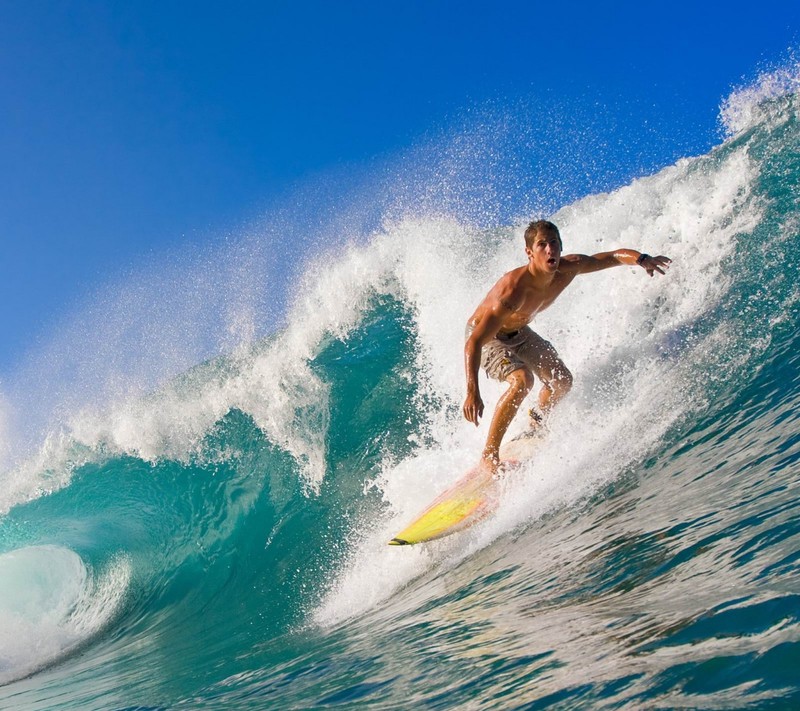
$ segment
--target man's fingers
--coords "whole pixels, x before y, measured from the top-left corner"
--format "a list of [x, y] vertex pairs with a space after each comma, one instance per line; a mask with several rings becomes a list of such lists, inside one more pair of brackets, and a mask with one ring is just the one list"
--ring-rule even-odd
[[658, 256], [649, 258], [649, 265], [645, 266], [647, 272], [650, 277], [653, 277], [656, 271], [662, 275], [666, 274], [665, 270], [669, 268], [672, 260], [664, 256]]
[[470, 422], [477, 426], [478, 426], [479, 422], [479, 418], [483, 415], [482, 408], [478, 409], [473, 407], [469, 408], [465, 408], [464, 413], [465, 419]]

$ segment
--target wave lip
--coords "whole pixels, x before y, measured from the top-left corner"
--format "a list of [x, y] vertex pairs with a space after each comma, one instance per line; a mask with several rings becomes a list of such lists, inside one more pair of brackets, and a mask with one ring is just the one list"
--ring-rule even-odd
[[774, 109], [775, 101], [788, 100], [800, 92], [800, 59], [794, 59], [789, 64], [773, 71], [761, 74], [756, 81], [732, 92], [723, 102], [720, 109], [720, 120], [727, 136], [732, 136], [761, 123], [768, 122], [773, 116], [780, 117], [784, 112]]
[[33, 673], [69, 654], [107, 625], [119, 608], [130, 579], [130, 565], [124, 560], [116, 561], [97, 577], [79, 555], [70, 549], [53, 545], [23, 547], [0, 555], [0, 684], [5, 684]]

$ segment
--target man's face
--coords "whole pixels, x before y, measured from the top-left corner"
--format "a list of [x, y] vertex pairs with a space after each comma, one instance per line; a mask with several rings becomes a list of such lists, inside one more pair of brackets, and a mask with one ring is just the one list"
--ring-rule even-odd
[[549, 230], [541, 230], [536, 236], [531, 247], [526, 249], [526, 253], [537, 269], [550, 272], [554, 272], [558, 269], [561, 253], [561, 249], [559, 236], [555, 231]]

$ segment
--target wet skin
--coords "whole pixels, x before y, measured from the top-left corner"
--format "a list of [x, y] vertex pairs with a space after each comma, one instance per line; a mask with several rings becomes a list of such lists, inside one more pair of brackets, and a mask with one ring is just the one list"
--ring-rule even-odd
[[[464, 418], [477, 426], [484, 410], [478, 383], [481, 348], [498, 334], [513, 332], [528, 324], [538, 313], [549, 307], [577, 276], [621, 265], [636, 265], [642, 253], [631, 249], [623, 249], [591, 255], [571, 254], [562, 256], [561, 240], [557, 232], [550, 230], [540, 230], [529, 247], [525, 248], [528, 263], [503, 275], [487, 294], [468, 321], [472, 330], [466, 341], [464, 351], [467, 393], [463, 408]], [[539, 408], [545, 416], [572, 386], [572, 375], [560, 359], [553, 354], [543, 353], [535, 373], [527, 368], [517, 369], [506, 378], [509, 388], [498, 403], [489, 430], [482, 458], [493, 470], [499, 465], [499, 446], [520, 405], [533, 386], [535, 374], [543, 384], [539, 394]], [[640, 264], [651, 278], [656, 273], [664, 275], [672, 260], [664, 256], [652, 257], [645, 255]]]

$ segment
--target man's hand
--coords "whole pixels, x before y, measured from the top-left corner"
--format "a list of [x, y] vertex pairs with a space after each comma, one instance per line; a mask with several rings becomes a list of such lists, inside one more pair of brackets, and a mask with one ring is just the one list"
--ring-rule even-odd
[[638, 264], [644, 268], [650, 277], [653, 277], [655, 272], [658, 272], [663, 275], [668, 268], [672, 260], [664, 256], [659, 256], [653, 257], [643, 253], [638, 260]]
[[479, 422], [479, 418], [482, 417], [484, 409], [484, 404], [479, 394], [475, 392], [468, 392], [468, 394], [463, 407], [463, 414], [467, 421], [471, 422], [477, 426]]

